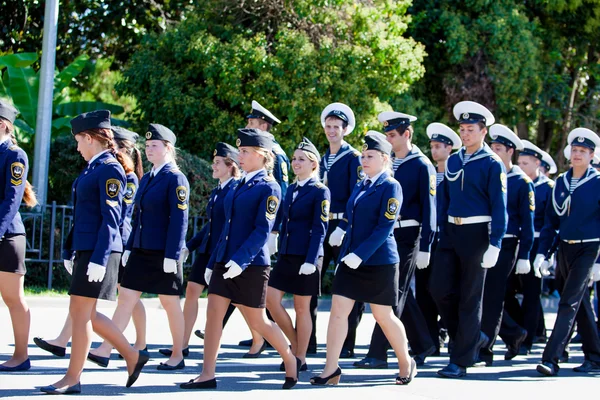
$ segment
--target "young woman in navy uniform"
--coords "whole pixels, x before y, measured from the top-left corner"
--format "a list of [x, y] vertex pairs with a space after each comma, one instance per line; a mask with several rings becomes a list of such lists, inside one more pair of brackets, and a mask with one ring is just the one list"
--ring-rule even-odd
[[600, 173], [590, 165], [596, 149], [600, 148], [600, 139], [597, 134], [586, 128], [576, 128], [568, 134], [568, 142], [571, 146], [571, 169], [558, 177], [552, 193], [552, 202], [547, 208], [545, 224], [540, 235], [540, 241], [533, 267], [541, 267], [557, 234], [559, 235], [558, 262], [556, 277], [558, 287], [561, 294], [554, 328], [542, 355], [542, 364], [537, 366], [537, 372], [547, 376], [555, 376], [559, 370], [558, 362], [570, 337], [574, 321], [576, 321], [581, 338], [585, 360], [581, 366], [574, 368], [575, 372], [586, 373], [600, 371], [600, 341], [590, 301], [581, 301], [587, 291], [594, 264], [600, 252]]
[[15, 349], [11, 358], [0, 365], [0, 372], [26, 371], [31, 367], [28, 355], [28, 342], [30, 322], [30, 312], [24, 297], [24, 277], [26, 272], [25, 261], [26, 242], [25, 229], [18, 210], [22, 202], [31, 207], [37, 204], [36, 198], [31, 185], [27, 182], [28, 164], [28, 158], [25, 152], [17, 146], [14, 134], [14, 122], [18, 112], [14, 107], [0, 100], [0, 166], [2, 170], [0, 186], [0, 261], [0, 295], [7, 306], [11, 317], [15, 343]]
[[[319, 168], [320, 156], [318, 150], [307, 138], [303, 138], [293, 154], [292, 167], [297, 179], [291, 186], [282, 206], [283, 223], [280, 235], [279, 256], [277, 263], [271, 272], [267, 297], [267, 307], [276, 322], [286, 335], [291, 344], [291, 350], [302, 362], [301, 371], [306, 369], [306, 354], [312, 329], [310, 309], [311, 296], [318, 296], [320, 292], [320, 272], [322, 267], [323, 243], [327, 229], [330, 197], [329, 190], [319, 181]], [[294, 307], [296, 314], [296, 328], [282, 303], [284, 293], [294, 294]]]
[[[414, 296], [411, 284], [416, 269], [425, 269], [429, 264], [431, 246], [436, 229], [436, 180], [435, 171], [431, 162], [412, 142], [414, 131], [411, 123], [417, 120], [415, 116], [393, 111], [386, 111], [379, 114], [378, 119], [384, 126], [384, 131], [388, 141], [392, 145], [394, 178], [401, 184], [403, 199], [399, 220], [394, 225], [394, 235], [400, 260], [399, 267], [399, 291], [398, 304], [393, 307], [395, 313], [404, 325], [414, 358], [418, 366], [423, 365], [427, 356], [433, 355], [436, 348], [428, 333], [427, 324]], [[380, 326], [376, 324], [373, 330], [368, 352], [365, 358], [353, 364], [356, 368], [387, 368], [387, 351], [389, 344]]]
[[[339, 261], [340, 248], [345, 232], [337, 227], [343, 219], [347, 203], [355, 185], [365, 177], [360, 160], [360, 152], [344, 141], [344, 137], [352, 133], [356, 125], [354, 113], [350, 107], [342, 103], [331, 103], [321, 112], [321, 121], [329, 146], [321, 160], [320, 167], [321, 180], [329, 188], [331, 195], [331, 202], [328, 231], [324, 243], [323, 267], [321, 271], [321, 279], [322, 283], [331, 262], [336, 266]], [[349, 317], [348, 334], [341, 352], [341, 358], [354, 358], [354, 350], [356, 330], [364, 310], [364, 304], [357, 302]], [[316, 324], [318, 300], [318, 296], [313, 296], [311, 302], [311, 313], [313, 325], [308, 354], [316, 353]]]
[[454, 108], [454, 115], [460, 124], [460, 134], [464, 147], [449, 157], [446, 166], [443, 195], [440, 199], [440, 237], [434, 263], [445, 268], [433, 268], [430, 280], [430, 290], [451, 338], [454, 342], [450, 355], [450, 363], [437, 374], [443, 377], [460, 378], [466, 376], [466, 369], [477, 361], [479, 350], [490, 340], [481, 331], [481, 320], [483, 289], [487, 269], [495, 265], [500, 251], [501, 241], [507, 228], [506, 193], [506, 173], [503, 163], [484, 141], [488, 126], [494, 124], [494, 117], [483, 105], [469, 101], [458, 103]]
[[135, 198], [135, 208], [132, 220], [132, 231], [128, 241], [124, 255], [125, 270], [122, 281], [118, 307], [123, 316], [120, 327], [124, 329], [134, 308], [143, 292], [157, 294], [167, 315], [173, 340], [173, 350], [169, 359], [157, 366], [157, 370], [170, 370], [183, 369], [185, 365], [182, 352], [183, 348], [184, 320], [179, 298], [183, 291], [182, 250], [187, 232], [189, 185], [188, 180], [176, 165], [175, 134], [168, 128], [159, 124], [150, 124], [146, 136], [146, 156], [153, 165], [152, 170], [144, 175]]
[[327, 351], [326, 364], [322, 373], [310, 379], [312, 385], [338, 384], [342, 371], [338, 365], [339, 357], [348, 326], [347, 319], [356, 301], [370, 303], [373, 315], [385, 334], [396, 354], [399, 366], [399, 374], [396, 378], [396, 384], [408, 384], [416, 374], [416, 363], [409, 356], [406, 335], [403, 325], [391, 310], [398, 302], [399, 266], [399, 256], [393, 234], [394, 224], [397, 219], [402, 202], [402, 191], [399, 183], [392, 177], [390, 155], [392, 147], [383, 134], [370, 130], [365, 137], [362, 156], [362, 163], [366, 176], [364, 181], [356, 185], [348, 201], [345, 215], [347, 219], [340, 222], [340, 228], [346, 232], [341, 251], [342, 258], [338, 265], [334, 279], [332, 304], [327, 336]]
[[53, 385], [42, 387], [40, 391], [52, 394], [65, 394], [80, 393], [80, 378], [90, 346], [92, 330], [115, 346], [126, 361], [129, 377], [126, 386], [131, 386], [137, 379], [142, 368], [149, 358], [148, 352], [135, 350], [111, 320], [96, 311], [97, 299], [115, 300], [118, 271], [123, 246], [119, 227], [121, 220], [121, 208], [126, 182], [122, 155], [117, 153], [110, 122], [110, 111], [100, 110], [83, 114], [71, 120], [72, 132], [77, 142], [77, 150], [89, 164], [73, 184], [73, 200], [74, 210], [73, 225], [65, 246], [63, 257], [67, 262], [72, 260], [72, 277], [70, 289], [70, 316], [73, 325], [70, 364], [65, 376]]
[[[211, 254], [215, 251], [222, 230], [225, 224], [225, 218], [224, 201], [228, 193], [237, 186], [241, 174], [238, 163], [238, 150], [229, 144], [218, 142], [214, 151], [212, 167], [212, 177], [219, 180], [217, 187], [211, 192], [205, 214], [208, 218], [208, 222], [203, 226], [199, 233], [187, 241], [186, 247], [182, 250], [184, 261], [188, 256], [190, 252], [196, 251], [196, 258], [193, 264], [188, 280], [183, 311], [185, 323], [183, 346], [183, 356], [187, 356], [189, 352], [188, 345], [192, 330], [198, 315], [198, 300], [207, 284], [204, 278], [206, 267]], [[171, 349], [160, 349], [161, 354], [171, 356]]]
[[209, 285], [206, 329], [204, 343], [204, 359], [202, 373], [194, 379], [181, 385], [181, 389], [207, 389], [216, 388], [217, 384], [215, 377], [216, 364], [222, 331], [222, 322], [230, 303], [235, 304], [242, 312], [251, 329], [267, 340], [279, 353], [283, 358], [286, 374], [284, 389], [289, 389], [297, 383], [300, 361], [291, 353], [282, 331], [278, 326], [267, 319], [265, 310], [267, 286], [270, 268], [270, 256], [267, 244], [276, 217], [280, 199], [280, 187], [267, 172], [273, 166], [272, 145], [272, 136], [261, 130], [245, 128], [238, 131], [239, 164], [246, 174], [235, 190], [231, 190], [225, 199], [225, 223], [217, 247], [207, 265], [205, 280]]
[[[523, 144], [516, 134], [505, 125], [495, 124], [490, 128], [491, 148], [502, 161], [507, 172], [507, 210], [508, 218], [507, 231], [503, 238], [499, 256], [495, 266], [488, 271], [485, 281], [481, 329], [490, 339], [487, 345], [482, 348], [479, 355], [480, 359], [487, 366], [491, 366], [493, 362], [493, 346], [501, 327], [505, 299], [513, 269], [516, 275], [528, 274], [531, 270], [529, 255], [534, 239], [534, 222], [535, 198], [533, 182], [518, 166], [513, 165], [512, 158], [515, 152], [524, 150]], [[520, 346], [527, 336], [527, 331], [516, 325], [512, 327], [504, 326], [502, 338], [508, 350], [503, 358], [508, 361], [518, 355]]]

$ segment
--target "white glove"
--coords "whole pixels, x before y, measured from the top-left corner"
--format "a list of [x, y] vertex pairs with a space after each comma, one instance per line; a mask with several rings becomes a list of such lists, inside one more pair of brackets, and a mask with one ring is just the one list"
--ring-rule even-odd
[[177, 272], [177, 261], [173, 259], [165, 258], [163, 262], [163, 269], [164, 273], [172, 273], [176, 274]]
[[332, 233], [329, 238], [329, 245], [333, 247], [341, 246], [343, 239], [345, 235], [345, 231], [338, 227], [336, 227], [336, 229]]
[[131, 251], [129, 250], [125, 250], [122, 255], [121, 260], [122, 265], [125, 267], [129, 258]]
[[69, 259], [69, 260], [64, 259], [66, 260], [63, 260], [64, 264], [64, 266], [67, 272], [71, 275], [72, 275], [73, 269], [73, 260]]
[[541, 267], [545, 260], [544, 256], [540, 254], [537, 254], [535, 258], [532, 266], [533, 268], [535, 277], [540, 278], [542, 278]]
[[208, 268], [207, 267], [204, 274], [204, 278], [207, 284], [207, 286], [210, 282], [212, 275], [212, 270]]
[[190, 253], [188, 249], [184, 246], [181, 250], [179, 259], [179, 263], [183, 266], [183, 265], [187, 260], [189, 256]]
[[223, 274], [223, 278], [226, 279], [231, 279], [236, 277], [240, 275], [243, 271], [241, 267], [234, 261], [230, 260], [225, 266], [228, 270], [227, 272]]
[[550, 262], [550, 260], [544, 260], [541, 265], [540, 271], [542, 276], [545, 277], [549, 276], [551, 275], [550, 270], [552, 266], [552, 265]]
[[267, 243], [270, 255], [274, 255], [278, 250], [278, 238], [279, 234], [277, 233], [271, 232], [269, 235], [268, 241]]
[[595, 283], [596, 282], [600, 281], [600, 263], [595, 263], [592, 269], [592, 279]]
[[489, 245], [488, 248], [484, 254], [483, 257], [481, 264], [482, 268], [488, 269], [494, 267], [498, 259], [500, 251], [500, 248], [496, 247], [492, 245]]
[[106, 267], [93, 263], [89, 262], [87, 270], [88, 280], [90, 282], [102, 282], [104, 278], [106, 271]]
[[309, 275], [313, 274], [317, 270], [315, 265], [309, 263], [305, 263], [303, 264], [302, 264], [299, 271], [299, 275]]
[[428, 267], [430, 260], [430, 253], [426, 252], [423, 252], [419, 251], [416, 257], [416, 267], [419, 269], [424, 269]]
[[357, 269], [360, 265], [362, 263], [362, 259], [355, 254], [354, 253], [350, 253], [340, 260], [345, 263], [349, 268], [353, 269]]
[[518, 274], [528, 274], [531, 270], [531, 266], [529, 260], [525, 259], [519, 259], [516, 265], [516, 269], [515, 273]]

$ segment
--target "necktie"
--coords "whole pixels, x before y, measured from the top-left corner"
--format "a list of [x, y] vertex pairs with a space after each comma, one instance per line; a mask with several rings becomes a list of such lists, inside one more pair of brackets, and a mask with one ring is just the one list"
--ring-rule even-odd
[[296, 186], [293, 192], [293, 200], [294, 202], [298, 194], [300, 186]]
[[148, 183], [148, 184], [153, 180], [155, 175], [154, 176], [154, 172], [151, 172], [150, 177]]
[[371, 183], [371, 179], [367, 179], [362, 186], [360, 191], [355, 200], [355, 203], [366, 191], [369, 187]]

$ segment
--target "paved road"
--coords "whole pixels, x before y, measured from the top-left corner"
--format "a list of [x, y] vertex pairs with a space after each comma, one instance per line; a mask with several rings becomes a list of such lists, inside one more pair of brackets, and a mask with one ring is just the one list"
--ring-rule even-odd
[[[173, 373], [160, 372], [154, 368], [164, 359], [156, 350], [169, 345], [170, 337], [166, 316], [156, 299], [146, 299], [149, 348], [153, 357], [144, 370], [135, 386], [128, 389], [124, 387], [127, 376], [124, 362], [113, 354], [109, 368], [103, 369], [88, 362], [82, 377], [82, 398], [104, 397], [117, 398], [123, 396], [148, 399], [197, 399], [199, 395], [204, 399], [230, 399], [233, 393], [237, 398], [258, 399], [280, 399], [283, 393], [286, 399], [332, 399], [330, 397], [373, 398], [431, 399], [474, 399], [489, 398], [532, 399], [554, 399], [572, 397], [580, 393], [596, 393], [600, 387], [600, 376], [574, 374], [570, 369], [584, 360], [578, 344], [571, 347], [571, 362], [563, 365], [560, 376], [555, 378], [543, 378], [534, 370], [544, 348], [537, 344], [532, 355], [518, 358], [512, 362], [498, 361], [491, 367], [471, 368], [467, 379], [457, 381], [437, 378], [435, 372], [447, 363], [446, 356], [429, 358], [426, 366], [421, 368], [417, 377], [408, 387], [394, 386], [396, 359], [390, 359], [393, 369], [372, 371], [356, 370], [351, 367], [352, 360], [341, 360], [341, 366], [344, 372], [339, 387], [315, 388], [308, 383], [309, 378], [321, 369], [325, 360], [325, 342], [327, 321], [329, 316], [327, 303], [319, 313], [318, 338], [320, 344], [318, 355], [307, 360], [311, 371], [301, 373], [301, 381], [295, 389], [284, 393], [279, 390], [285, 374], [277, 369], [281, 360], [273, 350], [257, 360], [246, 360], [241, 358], [245, 350], [236, 346], [238, 341], [249, 337], [248, 331], [240, 314], [236, 312], [225, 329], [218, 365], [219, 390], [202, 393], [178, 390], [177, 384], [189, 380], [198, 373], [202, 362], [202, 340], [193, 337], [190, 357], [186, 359], [186, 369]], [[68, 365], [68, 358], [59, 359], [39, 349], [31, 341], [30, 352], [33, 368], [26, 373], [0, 374], [0, 398], [26, 398], [43, 396], [36, 387], [53, 383], [63, 375]], [[68, 298], [53, 298], [33, 297], [28, 300], [32, 311], [31, 336], [53, 337], [59, 332], [66, 314]], [[0, 300], [0, 360], [4, 362], [12, 352], [12, 334], [8, 310]], [[366, 314], [357, 333], [357, 357], [365, 355], [374, 321], [371, 314]], [[114, 303], [100, 304], [100, 311], [111, 316]], [[203, 324], [207, 300], [202, 300], [198, 327]], [[550, 303], [547, 315], [549, 326], [553, 323], [554, 315]], [[134, 338], [133, 328], [127, 328], [126, 336]], [[497, 353], [504, 354], [503, 344], [497, 344]]]

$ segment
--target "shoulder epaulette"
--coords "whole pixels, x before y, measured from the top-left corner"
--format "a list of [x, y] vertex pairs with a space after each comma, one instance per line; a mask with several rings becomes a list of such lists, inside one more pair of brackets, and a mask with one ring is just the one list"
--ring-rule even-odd
[[355, 157], [357, 157], [361, 155], [361, 153], [357, 150], [353, 150], [352, 153]]
[[19, 146], [14, 144], [10, 146], [9, 149], [10, 150], [11, 150], [15, 151], [19, 149]]
[[499, 156], [495, 153], [491, 153], [493, 154], [490, 154], [491, 158], [492, 158], [497, 161], [501, 163], [502, 163], [502, 161]]
[[532, 183], [532, 181], [527, 175], [523, 174], [523, 178], [525, 182], [529, 184], [530, 183]]
[[264, 177], [263, 180], [268, 182], [273, 181], [275, 181], [275, 179], [272, 175], [268, 175]]
[[114, 158], [107, 158], [104, 162], [104, 164], [109, 164], [118, 163], [118, 161]]
[[326, 187], [323, 183], [319, 182], [316, 182], [314, 186], [321, 189]]
[[548, 184], [549, 187], [553, 188], [555, 186], [555, 182], [552, 180], [548, 180], [547, 184]]

